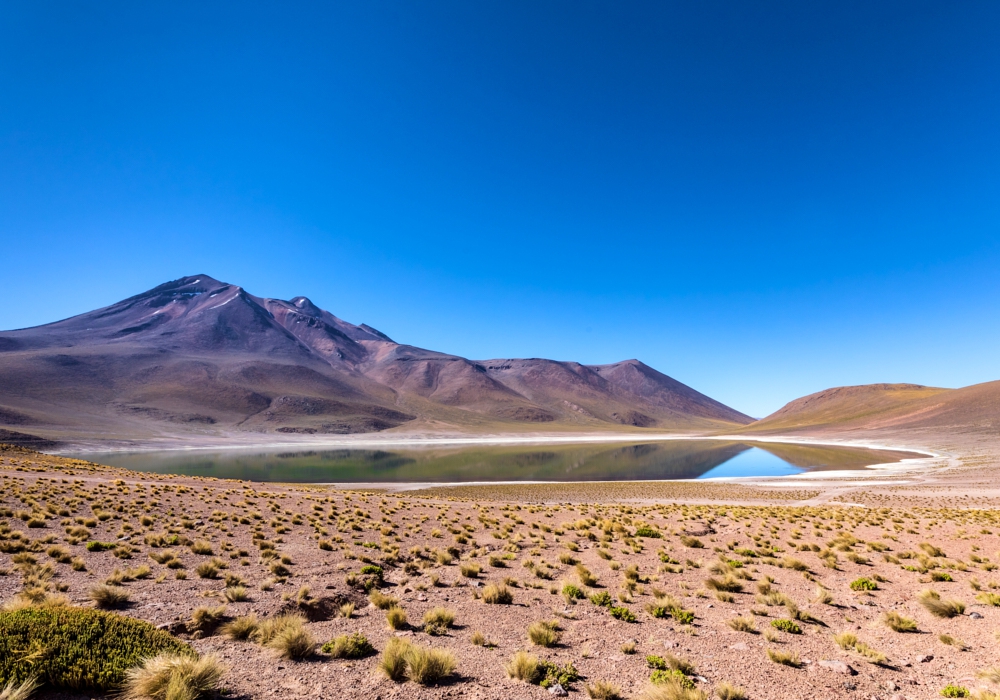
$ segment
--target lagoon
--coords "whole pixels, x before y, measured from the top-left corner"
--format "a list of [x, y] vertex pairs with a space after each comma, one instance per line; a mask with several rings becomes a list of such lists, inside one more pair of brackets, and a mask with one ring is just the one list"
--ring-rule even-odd
[[625, 481], [786, 476], [817, 470], [847, 470], [923, 456], [899, 451], [778, 443], [759, 443], [716, 440], [687, 439], [650, 442], [546, 445], [448, 446], [391, 448], [331, 449], [315, 448], [270, 450], [259, 448], [125, 452], [79, 455], [83, 459], [137, 471], [269, 482], [304, 483], [415, 483]]

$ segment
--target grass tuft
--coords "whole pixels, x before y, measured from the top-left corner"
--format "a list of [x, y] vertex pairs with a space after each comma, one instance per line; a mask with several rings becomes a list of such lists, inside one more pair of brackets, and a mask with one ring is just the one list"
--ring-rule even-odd
[[194, 700], [215, 696], [220, 681], [225, 669], [214, 656], [206, 656], [199, 659], [184, 655], [170, 654], [162, 654], [147, 660], [129, 671], [121, 696], [126, 700]]

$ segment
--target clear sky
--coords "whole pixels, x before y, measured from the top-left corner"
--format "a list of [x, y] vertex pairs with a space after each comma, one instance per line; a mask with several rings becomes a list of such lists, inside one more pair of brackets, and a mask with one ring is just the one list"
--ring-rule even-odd
[[801, 395], [836, 385], [904, 381], [953, 387], [1000, 378], [1000, 2], [990, 1], [739, 2], [436, 1], [404, 2], [54, 2], [12, 0], [0, 4], [0, 315], [0, 329], [37, 325], [96, 308], [183, 275], [207, 273], [266, 297], [306, 296], [347, 321], [370, 323], [397, 340], [473, 358], [543, 357], [601, 363], [635, 357], [750, 415], [762, 416]]

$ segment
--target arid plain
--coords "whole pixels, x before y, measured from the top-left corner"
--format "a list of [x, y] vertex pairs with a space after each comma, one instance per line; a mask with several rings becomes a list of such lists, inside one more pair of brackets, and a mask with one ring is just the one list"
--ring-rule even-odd
[[[1000, 619], [1000, 525], [997, 451], [988, 435], [926, 431], [878, 437], [879, 444], [931, 448], [939, 456], [892, 469], [732, 483], [687, 482], [466, 486], [405, 492], [357, 491], [142, 474], [14, 448], [3, 451], [0, 596], [10, 607], [35, 602], [104, 608], [155, 624], [221, 665], [223, 692], [239, 697], [542, 697], [557, 693], [604, 698], [928, 698], [970, 692], [993, 698]], [[859, 431], [834, 440], [867, 440]]]

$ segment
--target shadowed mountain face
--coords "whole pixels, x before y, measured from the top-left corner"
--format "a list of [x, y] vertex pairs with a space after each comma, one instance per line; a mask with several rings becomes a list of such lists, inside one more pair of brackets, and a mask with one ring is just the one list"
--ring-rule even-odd
[[0, 425], [32, 426], [49, 436], [64, 431], [131, 437], [188, 431], [209, 432], [348, 433], [378, 431], [403, 425], [500, 430], [520, 426], [605, 428], [613, 425], [678, 430], [721, 430], [749, 423], [751, 419], [634, 360], [599, 367], [539, 359], [470, 360], [397, 343], [372, 327], [347, 323], [300, 297], [287, 301], [259, 298], [235, 286], [201, 275], [172, 281], [106, 308], [47, 325], [0, 333]]

